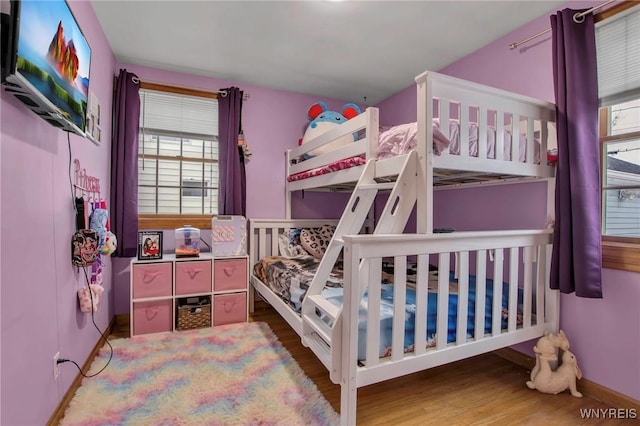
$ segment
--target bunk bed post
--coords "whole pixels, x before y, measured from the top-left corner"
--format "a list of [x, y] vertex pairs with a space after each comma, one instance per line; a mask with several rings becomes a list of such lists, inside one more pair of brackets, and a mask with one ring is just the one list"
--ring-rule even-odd
[[350, 236], [344, 236], [344, 285], [342, 314], [342, 345], [341, 378], [340, 383], [341, 387], [340, 422], [342, 426], [356, 425], [357, 395], [357, 378], [358, 338], [358, 324], [360, 296], [360, 262], [359, 245], [354, 250]]
[[[249, 231], [248, 244], [249, 264], [251, 268], [259, 258], [256, 254], [256, 250], [254, 246], [255, 237], [254, 235], [255, 229], [255, 225], [253, 220], [249, 220], [248, 223]], [[249, 313], [255, 313], [255, 290], [251, 284], [251, 274], [249, 278], [248, 297], [249, 295]]]
[[366, 118], [366, 126], [367, 132], [370, 132], [365, 136], [368, 138], [368, 142], [365, 155], [367, 159], [377, 159], [378, 148], [379, 142], [379, 131], [380, 127], [379, 122], [379, 112], [378, 108], [368, 108], [365, 110]]
[[[289, 221], [291, 218], [291, 192], [287, 188], [286, 181], [285, 184], [285, 218]], [[290, 169], [291, 153], [289, 149], [285, 153], [285, 178], [290, 175], [289, 167]]]
[[433, 229], [433, 135], [430, 124], [433, 120], [434, 113], [433, 108], [433, 99], [430, 99], [433, 90], [432, 86], [434, 82], [428, 71], [416, 77], [417, 89], [417, 118], [418, 140], [427, 142], [417, 144], [419, 163], [417, 178], [417, 194], [425, 194], [417, 197], [417, 212], [416, 227], [417, 233], [422, 233], [431, 234]]

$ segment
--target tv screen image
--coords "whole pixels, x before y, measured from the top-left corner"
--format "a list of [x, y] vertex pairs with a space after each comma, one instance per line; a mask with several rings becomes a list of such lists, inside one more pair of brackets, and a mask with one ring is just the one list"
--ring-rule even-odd
[[89, 78], [91, 50], [66, 1], [62, 0], [36, 1], [19, 1], [19, 13], [17, 23], [15, 69], [13, 73], [19, 84], [37, 92], [53, 105], [66, 121], [72, 124], [76, 133], [84, 134], [86, 127], [86, 120], [89, 86]]

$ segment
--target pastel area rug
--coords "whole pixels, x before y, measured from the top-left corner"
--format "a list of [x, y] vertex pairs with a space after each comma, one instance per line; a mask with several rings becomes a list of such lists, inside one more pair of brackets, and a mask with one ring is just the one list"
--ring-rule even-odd
[[[151, 334], [110, 341], [114, 351], [111, 363], [102, 373], [93, 378], [85, 378], [65, 413], [61, 425], [320, 425], [335, 425], [339, 423], [339, 417], [317, 388], [278, 340], [266, 323], [250, 322], [180, 332]], [[88, 374], [100, 370], [109, 356], [109, 347], [102, 347]]]

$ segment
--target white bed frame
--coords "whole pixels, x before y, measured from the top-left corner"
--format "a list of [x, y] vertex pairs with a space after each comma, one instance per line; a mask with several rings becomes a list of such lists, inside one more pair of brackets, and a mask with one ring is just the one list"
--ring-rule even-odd
[[[416, 78], [418, 98], [418, 147], [413, 153], [385, 160], [375, 159], [379, 133], [378, 110], [373, 108], [309, 142], [287, 153], [287, 175], [324, 165], [339, 159], [363, 154], [368, 161], [364, 165], [286, 184], [287, 220], [250, 220], [250, 260], [254, 265], [261, 257], [279, 255], [278, 235], [292, 229], [334, 224], [337, 228], [302, 303], [302, 316], [296, 313], [255, 276], [250, 279], [256, 291], [279, 312], [328, 369], [333, 382], [341, 385], [341, 423], [348, 426], [356, 423], [357, 388], [530, 340], [558, 330], [559, 312], [559, 292], [548, 289], [552, 234], [550, 229], [529, 230], [433, 233], [433, 189], [437, 186], [455, 187], [546, 179], [548, 188], [547, 211], [552, 218], [554, 168], [544, 162], [548, 138], [547, 123], [554, 122], [555, 108], [552, 104], [432, 72], [425, 72]], [[485, 288], [477, 287], [475, 335], [467, 339], [466, 333], [458, 333], [456, 342], [447, 343], [447, 315], [438, 315], [435, 347], [426, 348], [427, 284], [429, 263], [438, 265], [438, 271], [455, 271], [458, 278], [458, 311], [457, 330], [466, 330], [469, 291], [469, 274], [475, 275], [479, 284], [489, 278], [494, 280], [491, 333], [484, 333]], [[340, 220], [290, 220], [291, 192], [299, 190], [350, 188], [353, 192]], [[378, 354], [380, 319], [380, 291], [383, 257], [393, 257], [395, 261], [392, 355], [381, 359]], [[458, 104], [461, 155], [435, 155], [432, 148], [431, 124], [434, 116], [448, 123], [450, 104]], [[513, 143], [511, 161], [502, 158], [504, 144], [503, 131], [505, 113], [515, 123], [525, 124], [527, 141], [534, 141], [534, 129], [539, 129], [540, 151], [544, 164], [533, 164], [533, 143], [527, 143], [527, 162], [519, 162], [518, 145]], [[406, 267], [407, 259], [417, 259], [415, 350], [406, 354], [403, 350], [405, 313]], [[322, 297], [322, 289], [340, 253], [344, 249], [344, 303], [339, 309]], [[294, 159], [333, 140], [364, 129], [366, 137], [352, 144], [297, 164]], [[366, 289], [369, 293], [365, 360], [358, 364], [358, 307]], [[523, 293], [522, 322], [518, 325], [515, 315], [509, 315], [507, 330], [500, 329], [502, 281], [509, 283], [509, 312], [516, 312], [518, 291]], [[360, 234], [379, 191], [390, 191], [387, 203], [370, 235]], [[438, 312], [448, 312], [449, 275], [441, 272], [438, 279]], [[470, 116], [476, 113], [479, 128], [478, 157], [468, 156]], [[487, 158], [487, 125], [496, 126], [496, 158]], [[417, 234], [401, 234], [415, 204], [417, 207]], [[439, 111], [434, 108], [434, 99], [438, 99]], [[332, 320], [329, 326], [319, 315]]]

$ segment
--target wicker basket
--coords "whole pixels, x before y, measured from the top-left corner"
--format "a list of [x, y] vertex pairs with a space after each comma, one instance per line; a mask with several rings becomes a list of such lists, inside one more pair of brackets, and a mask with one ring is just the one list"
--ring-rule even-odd
[[176, 329], [180, 331], [199, 328], [210, 327], [211, 325], [211, 306], [210, 302], [207, 304], [189, 305], [189, 304], [178, 306], [177, 310]]

